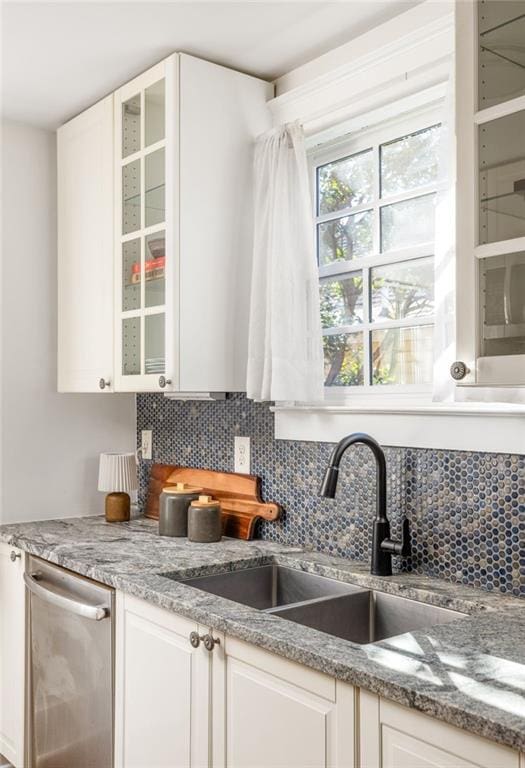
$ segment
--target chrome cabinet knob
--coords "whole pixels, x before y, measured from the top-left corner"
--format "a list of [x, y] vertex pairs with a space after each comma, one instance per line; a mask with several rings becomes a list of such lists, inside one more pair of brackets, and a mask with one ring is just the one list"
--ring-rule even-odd
[[10, 559], [12, 562], [16, 562], [17, 559], [21, 559], [21, 553], [18, 553], [13, 550], [10, 554]]
[[164, 388], [172, 383], [170, 379], [166, 379], [162, 374], [159, 378], [158, 383], [161, 388]]
[[104, 378], [100, 378], [99, 383], [99, 387], [102, 391], [103, 390], [107, 387], [110, 387], [111, 383], [110, 380], [105, 380]]
[[198, 648], [200, 644], [201, 640], [204, 640], [204, 636], [199, 635], [197, 631], [192, 631], [189, 636], [190, 644], [191, 644], [193, 648]]
[[470, 371], [469, 369], [463, 361], [456, 361], [450, 366], [450, 371], [451, 375], [454, 380], [460, 380], [464, 378]]
[[220, 644], [219, 638], [215, 638], [210, 634], [206, 634], [203, 638], [203, 642], [205, 647], [207, 651], [212, 652], [215, 646]]

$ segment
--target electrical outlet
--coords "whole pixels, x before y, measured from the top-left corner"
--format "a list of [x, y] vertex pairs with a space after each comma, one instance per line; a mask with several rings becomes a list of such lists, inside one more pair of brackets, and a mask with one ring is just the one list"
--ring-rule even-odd
[[235, 473], [250, 474], [250, 437], [235, 436], [234, 441], [234, 457]]
[[148, 460], [152, 460], [152, 430], [142, 430], [141, 435], [141, 448], [142, 458]]

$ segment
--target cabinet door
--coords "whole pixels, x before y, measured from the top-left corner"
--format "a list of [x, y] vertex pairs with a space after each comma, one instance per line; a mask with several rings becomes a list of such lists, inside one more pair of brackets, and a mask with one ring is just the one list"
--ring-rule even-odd
[[360, 768], [519, 768], [520, 756], [515, 751], [391, 702], [365, 691], [360, 691]]
[[115, 700], [116, 714], [115, 739], [116, 746], [115, 763], [118, 768], [200, 768], [208, 765], [209, 693], [210, 655], [201, 644], [196, 650], [189, 641], [190, 632], [200, 630], [196, 624], [138, 599], [117, 593], [116, 690]]
[[25, 689], [25, 589], [23, 580], [24, 564], [24, 553], [17, 549], [6, 544], [0, 544], [0, 751], [15, 768], [21, 768], [24, 764], [24, 711]]
[[113, 97], [109, 96], [59, 129], [57, 133], [58, 185], [58, 390], [64, 392], [107, 392], [113, 390]]
[[178, 327], [178, 279], [175, 243], [176, 211], [175, 191], [178, 174], [177, 162], [178, 138], [176, 119], [178, 112], [177, 70], [178, 57], [174, 55], [116, 91], [114, 108], [115, 124], [115, 309], [116, 382], [118, 391], [171, 391], [176, 380]]
[[472, 385], [515, 389], [509, 392], [499, 389], [502, 399], [523, 402], [525, 398], [525, 305], [525, 69], [520, 45], [524, 34], [525, 0], [506, 3], [495, 0], [477, 0], [470, 3], [456, 3], [456, 122], [457, 144], [457, 358], [467, 366], [458, 368], [458, 400], [489, 399], [489, 395], [472, 390]]
[[325, 766], [354, 767], [354, 691], [353, 687], [232, 638], [222, 638], [221, 645], [215, 647], [213, 653], [213, 768], [318, 768]]

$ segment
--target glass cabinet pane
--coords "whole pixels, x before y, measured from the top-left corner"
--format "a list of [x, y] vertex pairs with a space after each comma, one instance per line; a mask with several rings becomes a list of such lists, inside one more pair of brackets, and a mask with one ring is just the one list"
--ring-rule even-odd
[[482, 356], [525, 354], [525, 252], [480, 259], [480, 305], [482, 309]]
[[148, 227], [165, 221], [165, 153], [163, 148], [145, 156], [145, 226]]
[[122, 371], [123, 375], [137, 375], [141, 373], [140, 358], [140, 317], [133, 317], [122, 320]]
[[140, 159], [134, 161], [123, 166], [122, 171], [122, 234], [127, 234], [139, 230], [141, 226], [141, 194], [140, 190], [141, 186]]
[[165, 80], [163, 79], [145, 89], [145, 146], [149, 146], [165, 138]]
[[138, 238], [122, 244], [122, 311], [128, 311], [140, 308], [141, 259], [140, 254], [140, 239]]
[[417, 326], [386, 329], [373, 331], [371, 335], [372, 369], [372, 376], [373, 384], [407, 385], [420, 384], [426, 384], [432, 381], [433, 357], [433, 326]]
[[149, 307], [163, 305], [165, 302], [165, 232], [161, 231], [148, 235], [145, 239], [145, 306]]
[[525, 110], [479, 125], [479, 164], [480, 170], [479, 191], [480, 195], [479, 240], [482, 244], [513, 238], [525, 235]]
[[165, 313], [149, 315], [145, 316], [145, 374], [161, 374], [165, 373]]
[[478, 55], [479, 59], [478, 92], [479, 109], [483, 109], [519, 96], [525, 93], [525, 0], [481, 0], [478, 4]]
[[140, 94], [137, 94], [122, 104], [122, 159], [140, 150], [141, 146], [140, 113], [141, 115]]

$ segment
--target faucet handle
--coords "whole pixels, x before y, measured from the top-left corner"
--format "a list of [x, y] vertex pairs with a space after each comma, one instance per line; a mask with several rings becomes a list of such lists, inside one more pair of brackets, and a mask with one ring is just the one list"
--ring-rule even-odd
[[401, 542], [396, 541], [389, 538], [382, 541], [380, 546], [382, 550], [397, 555], [404, 557], [409, 557], [411, 553], [410, 531], [408, 518], [404, 518], [402, 525], [402, 535]]

